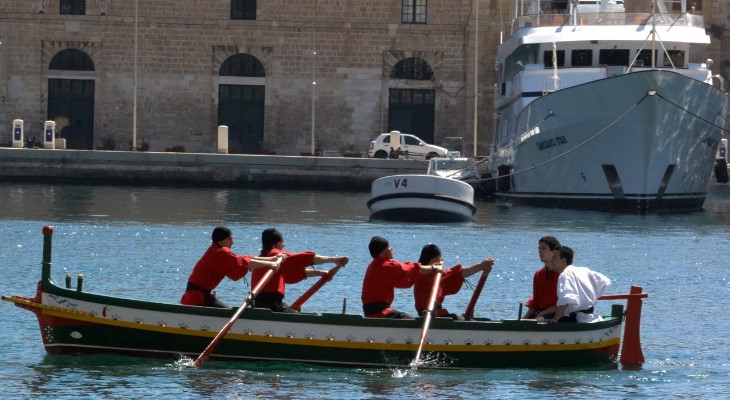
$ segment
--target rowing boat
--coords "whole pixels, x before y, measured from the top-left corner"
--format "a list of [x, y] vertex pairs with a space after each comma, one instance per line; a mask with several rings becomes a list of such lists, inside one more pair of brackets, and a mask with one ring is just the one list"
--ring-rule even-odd
[[[47, 352], [53, 354], [115, 353], [139, 356], [178, 359], [193, 358], [199, 355], [238, 310], [191, 306], [107, 296], [86, 291], [80, 281], [74, 289], [67, 277], [65, 287], [57, 285], [51, 277], [52, 226], [43, 227], [44, 240], [41, 277], [34, 297], [2, 296], [4, 300], [35, 313], [39, 323], [42, 341]], [[455, 321], [450, 318], [433, 318], [423, 345], [424, 362], [418, 368], [514, 368], [616, 366], [618, 361], [631, 367], [644, 362], [639, 336], [642, 299], [649, 296], [635, 285], [629, 294], [603, 296], [604, 300], [627, 300], [626, 313], [623, 304], [612, 304], [610, 315], [600, 322], [587, 324], [568, 323], [554, 324], [522, 319], [493, 321], [477, 317], [467, 321]], [[351, 314], [323, 313], [278, 314], [267, 309], [247, 308], [210, 355], [210, 360], [271, 360], [301, 362], [350, 367], [408, 367], [417, 349], [423, 325], [423, 318], [410, 320], [373, 319]]]

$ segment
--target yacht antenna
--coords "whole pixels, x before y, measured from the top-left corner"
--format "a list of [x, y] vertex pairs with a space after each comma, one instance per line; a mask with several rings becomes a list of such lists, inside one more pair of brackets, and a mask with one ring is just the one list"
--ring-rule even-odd
[[652, 11], [652, 39], [651, 62], [651, 68], [654, 69], [656, 68], [655, 61], [655, 48], [656, 26], [656, 0], [653, 0], [652, 5], [653, 6]]
[[574, 31], [576, 30], [577, 26], [577, 5], [579, 0], [570, 0], [570, 14], [571, 14]]

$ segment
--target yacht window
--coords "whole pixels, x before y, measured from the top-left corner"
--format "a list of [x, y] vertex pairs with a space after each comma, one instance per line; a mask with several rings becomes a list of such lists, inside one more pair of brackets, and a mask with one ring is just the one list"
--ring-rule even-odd
[[[685, 52], [681, 50], [668, 50], [667, 53], [671, 59], [671, 60], [675, 67], [679, 68], [683, 68], [685, 65]], [[663, 65], [667, 67], [671, 66], [670, 61], [665, 53], [664, 61]]]
[[609, 66], [629, 66], [629, 59], [630, 51], [627, 49], [601, 49], [599, 53], [599, 64]]
[[[651, 50], [644, 49], [640, 51], [636, 60], [635, 65], [637, 67], [651, 67], [652, 65], [651, 54]], [[655, 57], [657, 57], [657, 53], [655, 49], [654, 54], [655, 58], [655, 62], [659, 60]]]
[[[553, 50], [545, 50], [544, 53], [544, 66], [547, 68], [552, 68], [553, 66], [552, 55], [553, 57]], [[564, 67], [565, 55], [565, 50], [557, 50], [556, 55], [557, 67]]]
[[592, 66], [592, 49], [581, 49], [579, 50], [573, 50], [571, 54], [571, 65], [575, 67], [578, 66]]

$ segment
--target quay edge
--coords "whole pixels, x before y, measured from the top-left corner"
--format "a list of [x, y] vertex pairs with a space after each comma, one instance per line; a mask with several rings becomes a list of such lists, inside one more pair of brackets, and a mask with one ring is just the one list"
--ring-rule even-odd
[[368, 192], [374, 179], [389, 175], [425, 173], [426, 164], [422, 161], [336, 157], [281, 156], [238, 154], [149, 152], [115, 151], [64, 150], [12, 148], [0, 148], [0, 182], [29, 182], [88, 184], [178, 186], [256, 188], [274, 188], [281, 189]]

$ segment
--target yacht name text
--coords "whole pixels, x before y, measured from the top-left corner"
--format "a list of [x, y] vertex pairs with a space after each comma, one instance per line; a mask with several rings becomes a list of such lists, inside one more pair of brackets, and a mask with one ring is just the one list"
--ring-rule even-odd
[[559, 136], [557, 137], [542, 141], [536, 143], [539, 150], [543, 150], [561, 145], [563, 145], [567, 143], [567, 139], [563, 136]]

